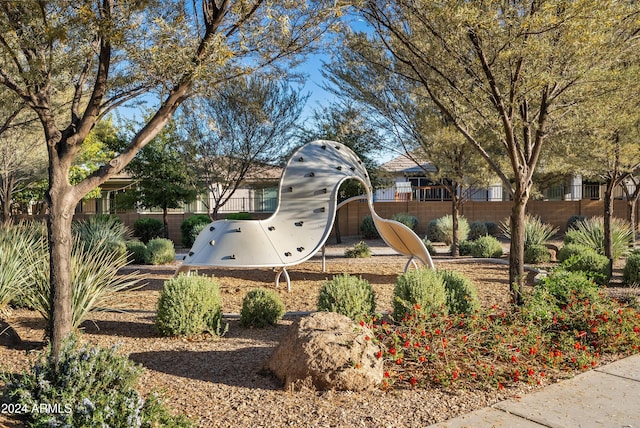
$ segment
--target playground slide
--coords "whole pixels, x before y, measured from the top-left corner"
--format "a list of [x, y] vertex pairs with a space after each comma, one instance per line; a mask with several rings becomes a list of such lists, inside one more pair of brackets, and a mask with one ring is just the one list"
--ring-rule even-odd
[[341, 183], [348, 179], [356, 179], [362, 182], [367, 190], [367, 198], [374, 222], [383, 240], [396, 251], [433, 268], [433, 263], [422, 241], [411, 229], [400, 223], [380, 218], [373, 210], [371, 184], [366, 170], [357, 155], [346, 146], [332, 141], [319, 140], [304, 145], [294, 153], [287, 163], [280, 181], [278, 197], [278, 207], [272, 216], [263, 220], [222, 220], [212, 222], [202, 230], [177, 272], [186, 272], [197, 267], [222, 267], [245, 268], [267, 267], [276, 269], [276, 286], [279, 282], [280, 275], [284, 274], [290, 290], [290, 281], [286, 268], [306, 261], [321, 249], [329, 236], [337, 211], [337, 193]]

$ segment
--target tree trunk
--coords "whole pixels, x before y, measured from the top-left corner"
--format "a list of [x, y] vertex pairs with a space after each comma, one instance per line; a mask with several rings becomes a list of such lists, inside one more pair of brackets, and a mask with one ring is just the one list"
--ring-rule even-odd
[[604, 244], [603, 242], [605, 256], [607, 256], [609, 260], [609, 276], [612, 276], [613, 266], [613, 248], [611, 223], [613, 212], [613, 191], [616, 185], [617, 185], [613, 179], [608, 179], [606, 185], [604, 195]]
[[458, 230], [459, 226], [458, 215], [459, 212], [458, 207], [456, 191], [456, 187], [454, 185], [451, 190], [452, 198], [452, 233], [451, 256], [454, 257], [459, 257], [459, 246], [458, 237], [459, 235]]
[[76, 204], [70, 196], [72, 191], [67, 179], [65, 168], [57, 168], [54, 173], [50, 173], [50, 183], [48, 201], [49, 214], [47, 218], [48, 234], [50, 249], [50, 280], [51, 288], [50, 301], [49, 332], [54, 358], [59, 358], [62, 342], [73, 332], [72, 315], [72, 298], [73, 294], [71, 272], [71, 261], [72, 239], [71, 225]]
[[515, 194], [510, 219], [510, 226], [511, 236], [509, 262], [509, 278], [511, 298], [514, 305], [520, 306], [523, 302], [522, 288], [525, 280], [524, 267], [525, 218], [525, 213], [528, 198], [524, 195]]
[[632, 229], [633, 234], [632, 235], [632, 240], [630, 244], [631, 248], [635, 248], [635, 244], [638, 226], [636, 222], [636, 210], [638, 199], [637, 197], [634, 199], [627, 200], [627, 217]]
[[168, 213], [168, 209], [167, 207], [163, 207], [163, 236], [165, 239], [169, 239], [169, 232]]
[[0, 201], [2, 204], [2, 211], [0, 220], [2, 224], [8, 224], [11, 220], [11, 202], [12, 190], [14, 186], [14, 177], [9, 175], [2, 178], [2, 195], [0, 195]]

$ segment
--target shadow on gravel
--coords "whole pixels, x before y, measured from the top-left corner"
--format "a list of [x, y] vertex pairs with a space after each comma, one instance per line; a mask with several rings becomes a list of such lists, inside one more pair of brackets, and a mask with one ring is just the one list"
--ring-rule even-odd
[[[180, 377], [231, 386], [270, 390], [277, 390], [282, 388], [281, 384], [271, 373], [263, 371], [263, 366], [273, 351], [275, 347], [246, 347], [235, 350], [221, 351], [194, 351], [178, 350], [156, 351], [133, 353], [129, 355], [130, 359], [149, 369]], [[222, 360], [225, 364], [219, 364]]]
[[108, 321], [101, 320], [97, 321], [85, 321], [79, 327], [87, 334], [138, 338], [159, 337], [154, 328], [154, 324], [150, 323], [125, 321]]

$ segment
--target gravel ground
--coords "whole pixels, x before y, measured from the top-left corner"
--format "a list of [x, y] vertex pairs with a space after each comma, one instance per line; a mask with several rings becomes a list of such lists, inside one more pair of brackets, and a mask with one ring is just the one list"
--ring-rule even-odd
[[[120, 351], [145, 367], [140, 384], [141, 393], [146, 394], [155, 389], [163, 391], [168, 405], [173, 411], [186, 414], [202, 427], [285, 427], [421, 427], [451, 418], [510, 397], [522, 395], [534, 387], [526, 386], [500, 391], [475, 391], [436, 389], [377, 391], [362, 393], [347, 392], [285, 391], [276, 380], [260, 369], [299, 312], [315, 310], [319, 288], [326, 279], [343, 272], [360, 275], [372, 284], [377, 294], [377, 310], [390, 310], [393, 285], [397, 276], [404, 269], [406, 258], [395, 256], [375, 256], [368, 259], [327, 258], [327, 272], [322, 272], [320, 258], [315, 258], [290, 270], [292, 290], [289, 294], [283, 283], [278, 291], [289, 313], [277, 326], [263, 329], [248, 329], [240, 326], [235, 315], [239, 312], [242, 299], [248, 290], [258, 287], [274, 288], [274, 273], [267, 269], [245, 270], [229, 270], [213, 269], [200, 272], [217, 276], [219, 280], [228, 332], [224, 337], [170, 338], [161, 337], [154, 331], [155, 307], [164, 281], [172, 276], [177, 265], [127, 268], [141, 270], [145, 277], [143, 288], [121, 293], [119, 301], [127, 311], [98, 313], [82, 326], [84, 339], [101, 346], [119, 345]], [[478, 287], [483, 306], [508, 307], [508, 269], [506, 265], [466, 260], [452, 262], [436, 258], [436, 267], [456, 270], [472, 278]], [[13, 313], [11, 322], [26, 343], [21, 350], [0, 345], [0, 372], [16, 372], [28, 367], [30, 356], [24, 348], [37, 345], [43, 336], [43, 324], [37, 314], [22, 309]], [[21, 426], [19, 422], [0, 414], [0, 426]]]

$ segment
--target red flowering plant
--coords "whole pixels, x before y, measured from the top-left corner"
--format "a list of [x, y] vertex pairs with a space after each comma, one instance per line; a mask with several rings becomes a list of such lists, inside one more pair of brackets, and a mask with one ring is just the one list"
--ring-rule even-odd
[[518, 383], [543, 384], [549, 379], [568, 377], [577, 372], [595, 367], [603, 357], [625, 355], [640, 352], [640, 314], [632, 308], [605, 297], [600, 289], [582, 291], [575, 289], [586, 285], [580, 282], [576, 288], [573, 280], [561, 287], [562, 294], [548, 284], [535, 289], [524, 306], [512, 311], [499, 311], [496, 306], [469, 314], [447, 314], [445, 310], [428, 313], [416, 304], [411, 312], [394, 321], [392, 316], [370, 324], [382, 349], [378, 356], [385, 359], [385, 376], [382, 389], [403, 387], [414, 388], [429, 386], [477, 388], [504, 388]]

